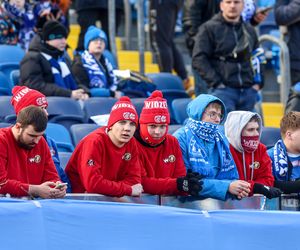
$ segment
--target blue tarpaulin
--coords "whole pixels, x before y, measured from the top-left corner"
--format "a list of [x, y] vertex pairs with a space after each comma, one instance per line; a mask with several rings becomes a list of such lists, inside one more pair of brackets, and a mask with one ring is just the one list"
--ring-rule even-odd
[[35, 249], [46, 250], [61, 249], [65, 250], [86, 249], [181, 249], [200, 249], [213, 250], [225, 249], [262, 250], [271, 249], [300, 249], [298, 242], [300, 227], [300, 213], [296, 212], [244, 210], [228, 210], [204, 211], [184, 209], [164, 206], [110, 202], [83, 201], [77, 200], [45, 200], [31, 201], [8, 199], [0, 199], [1, 233], [0, 249]]

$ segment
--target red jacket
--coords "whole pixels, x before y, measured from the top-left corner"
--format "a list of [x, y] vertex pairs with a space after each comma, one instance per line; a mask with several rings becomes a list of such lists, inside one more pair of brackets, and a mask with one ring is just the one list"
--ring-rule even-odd
[[251, 190], [250, 195], [253, 195], [253, 187], [254, 183], [258, 183], [269, 186], [273, 186], [274, 182], [274, 178], [272, 174], [272, 165], [270, 157], [268, 156], [266, 146], [260, 143], [257, 149], [254, 153], [254, 159], [253, 178], [251, 181], [251, 177], [252, 167], [251, 169], [252, 161], [252, 153], [244, 152], [245, 158], [246, 174], [247, 178], [245, 178], [243, 160], [243, 154], [235, 149], [231, 144], [230, 146], [230, 150], [233, 157], [238, 170], [240, 180], [245, 180], [251, 184]]
[[83, 139], [76, 147], [67, 165], [65, 170], [71, 182], [73, 193], [82, 193], [86, 192], [91, 193], [95, 193], [112, 196], [118, 196], [131, 195], [132, 191], [131, 186], [138, 183], [141, 183], [141, 174], [140, 163], [138, 159], [137, 151], [136, 140], [133, 138], [121, 148], [114, 145], [106, 132], [106, 127], [103, 127], [96, 130]]
[[60, 180], [58, 176], [57, 172], [50, 153], [49, 148], [44, 138], [42, 137], [37, 145], [33, 149], [29, 150], [24, 149], [19, 146], [12, 133], [12, 127], [0, 129], [0, 193], [3, 194], [9, 193], [13, 196], [27, 196], [28, 194], [29, 184], [38, 185], [47, 181], [51, 181], [55, 182]]
[[179, 144], [176, 138], [170, 135], [167, 135], [165, 140], [162, 144], [157, 147], [148, 147], [138, 143], [139, 147], [141, 164], [143, 166], [142, 171], [142, 182], [143, 188], [145, 193], [155, 194], [159, 195], [163, 194], [167, 195], [174, 194], [186, 194], [177, 190], [177, 185], [176, 180], [178, 177], [182, 177], [186, 175], [186, 169], [182, 157], [182, 155]]

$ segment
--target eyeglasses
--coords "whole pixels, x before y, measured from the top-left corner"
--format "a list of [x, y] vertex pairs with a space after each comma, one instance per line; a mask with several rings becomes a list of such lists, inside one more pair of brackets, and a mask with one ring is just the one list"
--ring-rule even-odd
[[211, 112], [203, 112], [206, 114], [212, 119], [215, 120], [217, 118], [219, 118], [221, 121], [224, 117], [225, 116], [221, 113], [218, 113], [213, 111]]

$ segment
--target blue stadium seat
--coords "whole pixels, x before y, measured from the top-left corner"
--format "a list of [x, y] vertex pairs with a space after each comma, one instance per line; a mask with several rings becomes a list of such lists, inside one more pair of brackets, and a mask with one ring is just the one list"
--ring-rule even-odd
[[178, 124], [172, 124], [174, 125], [169, 125], [168, 131], [168, 135], [169, 134], [173, 135], [177, 130], [183, 126], [184, 125]]
[[117, 100], [118, 99], [106, 97], [92, 97], [85, 101], [84, 102], [83, 111], [84, 109], [85, 115], [85, 121], [90, 122], [88, 123], [93, 123], [93, 121], [89, 118], [92, 116], [107, 114], [109, 114], [113, 105], [114, 105]]
[[261, 143], [263, 143], [268, 149], [274, 146], [277, 141], [281, 138], [280, 130], [279, 128], [269, 127], [263, 127], [262, 129], [261, 140], [260, 138]]
[[7, 119], [7, 117], [11, 116], [15, 116], [15, 112], [13, 106], [11, 104], [10, 99], [11, 101], [11, 96], [1, 96], [0, 99], [0, 122], [6, 122], [10, 123]]
[[72, 154], [71, 152], [58, 152], [60, 162], [60, 166], [64, 169], [62, 170], [65, 170], [65, 168]]
[[12, 85], [9, 80], [3, 72], [0, 72], [0, 96], [5, 95], [10, 96], [8, 95], [12, 95], [11, 93]]
[[0, 123], [0, 128], [4, 128], [12, 126], [12, 124], [11, 123], [1, 122]]
[[25, 54], [25, 52], [20, 46], [10, 45], [0, 45], [0, 55], [1, 55], [0, 59], [0, 63], [18, 63], [21, 61]]
[[172, 109], [174, 114], [174, 118], [176, 122], [176, 123], [180, 124], [184, 124], [185, 120], [189, 117], [188, 116], [186, 112], [186, 110], [188, 103], [193, 99], [189, 98], [183, 98], [179, 99], [176, 99], [172, 101]]
[[176, 123], [172, 107], [172, 102], [174, 99], [185, 98], [189, 98], [189, 95], [185, 92], [182, 81], [179, 77], [170, 73], [163, 72], [165, 73], [159, 73], [147, 74], [148, 77], [153, 80], [153, 83], [156, 84], [158, 90], [161, 90], [165, 99], [167, 100], [170, 114], [171, 118], [171, 124], [172, 124]]
[[19, 84], [20, 74], [20, 70], [18, 69], [14, 69], [16, 70], [12, 70], [10, 73], [10, 81], [13, 86], [15, 86]]
[[80, 140], [93, 131], [98, 128], [99, 128], [99, 126], [95, 124], [75, 124], [71, 126], [70, 131], [73, 140], [73, 144], [76, 146], [80, 141]]
[[140, 115], [140, 114], [144, 105], [144, 100], [145, 102], [146, 98], [132, 98], [131, 100], [133, 105], [134, 105], [138, 114], [139, 117]]
[[47, 97], [48, 105], [47, 112], [48, 110], [49, 117], [48, 115], [49, 122], [56, 123], [58, 123], [64, 126], [68, 129], [69, 129], [71, 125], [78, 123], [83, 123], [84, 121], [84, 113], [78, 101], [74, 101], [76, 100], [67, 97], [48, 96], [50, 97]]
[[62, 125], [54, 123], [50, 123], [50, 121], [47, 125], [46, 134], [56, 142], [57, 146], [59, 152], [73, 152], [74, 148], [70, 134], [68, 130]]

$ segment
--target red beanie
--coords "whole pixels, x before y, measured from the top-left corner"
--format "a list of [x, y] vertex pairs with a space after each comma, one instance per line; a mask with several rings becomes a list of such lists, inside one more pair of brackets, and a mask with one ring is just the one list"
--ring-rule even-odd
[[142, 110], [140, 116], [140, 124], [147, 124], [151, 123], [160, 124], [169, 124], [170, 122], [170, 115], [168, 109], [167, 102], [163, 97], [163, 95], [161, 91], [156, 90], [152, 93], [150, 97], [145, 100], [143, 109]]
[[123, 120], [128, 120], [133, 121], [136, 125], [137, 127], [138, 121], [138, 116], [135, 108], [132, 104], [130, 98], [126, 96], [123, 96], [115, 103], [111, 110], [111, 111], [107, 126], [109, 128], [115, 124], [117, 122]]
[[11, 103], [15, 109], [15, 113], [18, 115], [19, 112], [24, 108], [31, 105], [38, 106], [48, 106], [48, 103], [46, 99], [46, 96], [39, 92], [39, 91], [31, 89], [25, 86], [15, 86], [12, 90], [13, 95], [11, 99]]

